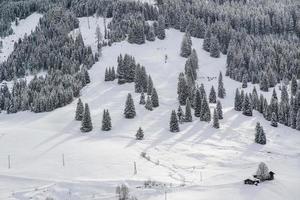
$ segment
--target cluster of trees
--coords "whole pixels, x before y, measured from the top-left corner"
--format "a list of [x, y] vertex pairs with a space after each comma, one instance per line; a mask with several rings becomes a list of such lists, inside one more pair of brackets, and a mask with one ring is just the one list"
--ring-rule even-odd
[[[291, 94], [290, 96], [287, 90], [287, 86], [282, 85], [281, 90], [281, 95], [280, 100], [277, 96], [277, 92], [274, 88], [271, 98], [269, 102], [262, 94], [258, 95], [256, 88], [253, 89], [252, 93], [246, 94], [242, 91], [236, 90], [234, 106], [235, 110], [242, 111], [244, 115], [252, 116], [252, 111], [255, 110], [263, 114], [264, 118], [270, 122], [271, 126], [276, 127], [278, 126], [278, 123], [288, 126], [294, 129], [300, 130], [300, 92], [297, 88], [296, 90], [291, 86]], [[296, 82], [296, 89], [297, 87], [297, 80]], [[293, 86], [293, 80], [291, 84]]]
[[[182, 72], [179, 77], [178, 92], [179, 107], [177, 108], [177, 114], [175, 110], [172, 111], [170, 121], [170, 132], [179, 132], [179, 124], [185, 122], [192, 122], [192, 107], [194, 110], [194, 116], [200, 118], [200, 121], [210, 122], [212, 117], [211, 112], [209, 107], [209, 103], [216, 103], [216, 107], [213, 114], [213, 128], [220, 128], [219, 120], [223, 118], [222, 106], [220, 101], [216, 99], [216, 93], [213, 86], [209, 95], [209, 100], [208, 100], [205, 89], [203, 84], [200, 85], [200, 87], [195, 87], [192, 95], [187, 92], [188, 91], [184, 75]], [[220, 73], [218, 81], [218, 98], [225, 98], [225, 91], [222, 77], [222, 73]], [[183, 105], [185, 105], [185, 111], [184, 113], [181, 107]]]
[[[18, 111], [29, 110], [36, 112], [41, 112], [50, 111], [68, 104], [73, 101], [73, 97], [78, 97], [82, 88], [91, 81], [87, 70], [95, 63], [94, 58], [90, 47], [85, 47], [81, 34], [74, 39], [68, 36], [69, 32], [75, 28], [78, 28], [79, 21], [72, 13], [60, 8], [55, 8], [48, 11], [41, 19], [38, 26], [34, 32], [15, 43], [14, 50], [5, 62], [0, 65], [0, 81], [4, 80], [9, 81], [14, 80], [13, 88], [11, 93], [5, 84], [0, 91], [0, 106], [1, 110], [5, 110], [9, 113], [14, 113]], [[41, 71], [45, 71], [48, 73], [44, 76], [36, 76], [29, 82], [20, 78], [29, 73], [36, 74]]]
[[105, 74], [105, 81], [114, 81], [116, 78], [116, 73], [114, 67], [108, 67], [107, 69], [106, 67]]

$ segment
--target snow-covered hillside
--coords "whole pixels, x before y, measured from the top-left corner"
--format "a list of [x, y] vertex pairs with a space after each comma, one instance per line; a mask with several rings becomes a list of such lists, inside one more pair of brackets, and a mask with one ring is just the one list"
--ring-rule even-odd
[[[258, 113], [254, 111], [254, 117], [247, 117], [233, 110], [235, 88], [240, 88], [241, 84], [226, 77], [224, 79], [227, 95], [222, 102], [224, 110], [224, 119], [220, 121], [220, 129], [212, 129], [212, 123], [201, 122], [194, 117], [193, 122], [183, 124], [179, 133], [169, 133], [169, 122], [171, 110], [177, 109], [178, 105], [176, 90], [179, 73], [184, 71], [185, 59], [179, 56], [180, 45], [184, 33], [169, 28], [166, 32], [166, 39], [149, 42], [143, 45], [132, 45], [125, 41], [103, 48], [103, 55], [90, 71], [91, 83], [82, 90], [81, 98], [84, 103], [89, 103], [94, 128], [92, 132], [86, 134], [80, 133], [80, 123], [74, 120], [77, 100], [71, 104], [48, 113], [35, 114], [30, 112], [21, 112], [9, 115], [0, 114], [0, 199], [43, 199], [50, 197], [61, 199], [115, 199], [115, 186], [126, 182], [134, 195], [141, 199], [156, 200], [164, 198], [164, 189], [139, 189], [145, 180], [151, 179], [168, 185], [167, 194], [170, 200], [188, 199], [197, 200], [202, 199], [298, 199], [300, 193], [298, 188], [300, 162], [300, 136], [298, 131], [282, 126], [274, 128]], [[160, 99], [160, 106], [151, 112], [138, 104], [139, 95], [134, 92], [134, 84], [119, 85], [115, 82], [104, 82], [104, 72], [106, 67], [117, 65], [117, 56], [125, 53], [133, 55], [139, 63], [143, 65], [152, 78]], [[211, 58], [208, 53], [202, 50], [202, 40], [193, 38], [193, 47], [197, 51], [199, 59], [198, 83], [203, 83], [208, 91], [213, 84], [217, 88], [217, 78], [210, 80], [206, 77], [217, 77], [220, 71], [225, 74], [226, 56]], [[270, 169], [276, 172], [275, 181], [262, 183], [258, 187], [243, 185], [242, 180], [253, 174], [261, 161], [267, 163]], [[80, 30], [86, 45], [91, 45], [93, 50], [96, 50], [95, 32], [97, 23], [102, 26], [102, 19], [91, 18], [80, 18]], [[124, 119], [123, 111], [127, 93], [132, 93], [135, 103], [137, 114], [136, 119]], [[255, 125], [259, 120], [263, 126], [267, 135], [267, 145], [263, 146], [254, 143]], [[101, 122], [103, 109], [109, 109], [113, 127], [111, 132], [101, 132]], [[140, 125], [145, 133], [145, 140], [135, 141], [135, 134]], [[141, 152], [146, 152], [153, 162], [148, 161], [140, 156]], [[33, 24], [37, 17], [27, 18], [24, 23]], [[137, 174], [134, 175], [134, 161], [137, 165]], [[10, 156], [11, 168], [8, 170], [8, 156]], [[245, 90], [252, 91], [252, 85]], [[165, 54], [169, 58], [165, 64]], [[6, 56], [10, 53], [7, 49]], [[214, 105], [210, 104], [212, 110]]]

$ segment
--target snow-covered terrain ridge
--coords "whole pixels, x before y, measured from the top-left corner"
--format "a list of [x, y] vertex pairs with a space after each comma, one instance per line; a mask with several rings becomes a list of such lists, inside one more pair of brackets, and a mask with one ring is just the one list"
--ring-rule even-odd
[[[169, 122], [171, 110], [178, 107], [176, 90], [178, 74], [184, 70], [185, 59], [179, 56], [180, 46], [183, 33], [169, 28], [166, 32], [166, 39], [139, 45], [132, 45], [125, 41], [103, 49], [103, 55], [90, 71], [91, 83], [83, 89], [81, 97], [84, 103], [89, 103], [94, 127], [93, 131], [87, 134], [80, 133], [80, 123], [74, 120], [74, 116], [77, 100], [67, 106], [48, 113], [35, 114], [30, 112], [24, 112], [8, 115], [0, 114], [0, 199], [44, 199], [49, 196], [55, 199], [115, 199], [115, 188], [118, 184], [126, 183], [134, 195], [141, 199], [157, 200], [163, 199], [165, 194], [163, 189], [150, 189], [146, 190], [135, 188], [148, 179], [173, 185], [168, 189], [168, 199], [176, 200], [189, 199], [193, 200], [206, 199], [279, 199], [298, 199], [300, 193], [298, 184], [300, 179], [300, 137], [299, 132], [285, 126], [274, 128], [256, 111], [253, 117], [247, 117], [233, 110], [234, 91], [242, 85], [224, 76], [224, 84], [228, 95], [222, 100], [224, 119], [220, 121], [220, 129], [212, 129], [212, 123], [201, 122], [195, 117], [192, 122], [183, 124], [179, 133], [169, 133]], [[117, 65], [117, 56], [125, 53], [133, 55], [139, 63], [143, 65], [152, 78], [160, 99], [160, 106], [151, 112], [138, 104], [139, 95], [134, 93], [134, 84], [119, 85], [115, 82], [104, 82], [104, 72], [106, 67]], [[217, 77], [221, 70], [225, 75], [226, 56], [217, 59], [210, 57], [208, 53], [202, 50], [202, 40], [193, 38], [193, 47], [197, 51], [199, 59], [198, 83], [204, 83], [208, 92], [212, 85], [217, 86], [217, 79], [208, 81], [207, 77]], [[242, 180], [253, 174], [261, 161], [266, 162], [270, 169], [276, 172], [275, 181], [263, 183], [256, 187], [243, 185]], [[85, 44], [90, 46], [95, 50], [96, 41], [95, 37], [96, 23], [103, 25], [102, 19], [89, 18], [90, 29], [87, 18], [80, 18], [80, 28]], [[132, 93], [138, 116], [134, 119], [124, 119], [123, 111], [127, 93]], [[255, 125], [259, 120], [263, 126], [267, 135], [267, 146], [254, 144]], [[113, 128], [110, 132], [101, 132], [101, 122], [103, 109], [109, 109], [112, 120]], [[135, 141], [135, 133], [140, 125], [145, 133], [145, 140]], [[140, 156], [141, 152], [146, 152], [154, 163], [148, 161]], [[133, 162], [137, 164], [137, 175], [133, 175]], [[23, 23], [33, 24], [33, 19], [27, 18]], [[8, 169], [8, 156], [10, 156], [12, 168]], [[248, 86], [247, 91], [252, 91], [253, 86]], [[168, 62], [164, 62], [165, 55], [168, 55]], [[65, 163], [64, 168], [62, 163], [63, 155]], [[263, 95], [271, 96], [271, 92]]]

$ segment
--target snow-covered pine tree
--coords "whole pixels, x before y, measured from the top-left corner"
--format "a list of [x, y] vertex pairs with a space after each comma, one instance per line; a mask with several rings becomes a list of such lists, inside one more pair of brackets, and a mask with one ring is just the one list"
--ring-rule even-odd
[[134, 102], [130, 93], [127, 96], [126, 104], [125, 105], [124, 114], [125, 118], [131, 119], [135, 117], [136, 116], [135, 105], [134, 107]]
[[221, 103], [218, 99], [217, 103], [216, 108], [218, 116], [219, 119], [223, 119], [222, 103], [221, 105]]
[[109, 72], [108, 73], [108, 68], [106, 68], [105, 71], [105, 81], [110, 81]]
[[209, 27], [207, 30], [206, 28], [203, 44], [203, 49], [208, 52], [210, 52], [211, 37], [211, 31]]
[[261, 76], [260, 83], [260, 89], [263, 91], [268, 92], [269, 86], [269, 82], [267, 74], [263, 72]]
[[223, 76], [221, 71], [218, 78], [218, 97], [222, 99], [226, 96], [226, 93], [223, 82]]
[[191, 54], [192, 50], [191, 45], [192, 45], [190, 41], [191, 41], [190, 34], [188, 33], [186, 33], [183, 38], [181, 45], [180, 57], [181, 56], [185, 58], [189, 57]]
[[183, 73], [181, 73], [179, 74], [177, 90], [178, 98], [180, 105], [185, 105], [186, 101], [187, 97], [188, 99], [189, 93], [189, 92], [187, 84], [185, 77]]
[[198, 63], [198, 58], [197, 53], [195, 49], [193, 49], [191, 55], [190, 54], [189, 58], [191, 61], [191, 65], [194, 70], [198, 69], [199, 68]]
[[144, 105], [146, 104], [145, 97], [144, 93], [142, 91], [140, 98], [139, 104]]
[[293, 74], [291, 81], [291, 85], [290, 83], [291, 87], [290, 85], [291, 89], [291, 93], [294, 97], [296, 94], [298, 85], [296, 76], [294, 75]]
[[157, 92], [155, 88], [153, 88], [152, 91], [151, 98], [152, 104], [154, 108], [159, 107], [159, 100]]
[[261, 162], [258, 167], [256, 174], [257, 178], [261, 180], [262, 181], [267, 180], [269, 177], [270, 176], [268, 167], [267, 166], [264, 162]]
[[214, 128], [219, 129], [220, 127], [219, 122], [219, 118], [218, 113], [216, 109], [214, 109], [213, 116], [213, 126]]
[[297, 114], [296, 121], [296, 129], [299, 130], [300, 130], [300, 109], [299, 109]]
[[263, 128], [260, 124], [259, 121], [256, 125], [255, 131], [256, 130], [255, 138], [255, 142], [259, 144], [263, 144], [262, 145], [266, 144], [266, 138]]
[[209, 103], [216, 103], [216, 93], [214, 87], [212, 86], [210, 91], [209, 98]]
[[177, 113], [178, 119], [180, 123], [183, 123], [184, 119], [184, 113], [180, 105], [179, 106], [177, 110]]
[[108, 110], [104, 110], [103, 112], [102, 125], [102, 131], [110, 131], [112, 127], [111, 120], [111, 118]]
[[152, 93], [153, 86], [153, 82], [151, 77], [149, 74], [147, 81], [147, 95], [151, 95]]
[[186, 103], [186, 107], [184, 121], [187, 122], [192, 122], [192, 117], [191, 108], [191, 104], [189, 98], [187, 98]]
[[145, 106], [146, 109], [150, 111], [154, 110], [153, 109], [152, 101], [150, 96], [147, 96], [147, 100]]
[[243, 75], [242, 82], [242, 88], [247, 88], [248, 84], [247, 86], [248, 82], [248, 76], [246, 73]]
[[200, 90], [198, 89], [197, 88], [194, 100], [194, 116], [196, 117], [200, 117], [201, 113], [201, 107], [202, 103], [200, 102], [202, 102], [201, 97]]
[[92, 131], [93, 127], [91, 118], [90, 113], [89, 107], [87, 103], [85, 105], [84, 113], [82, 121], [80, 130], [83, 132], [88, 132]]
[[207, 98], [205, 95], [202, 100], [202, 106], [201, 110], [200, 121], [210, 122], [211, 120], [211, 115], [209, 105], [207, 99]]
[[271, 126], [276, 127], [278, 126], [278, 122], [276, 121], [278, 121], [277, 116], [275, 113], [276, 112], [273, 112], [271, 118]]
[[75, 118], [75, 120], [80, 121], [83, 119], [84, 111], [84, 107], [82, 102], [80, 98], [79, 97], [77, 104]]
[[210, 39], [210, 48], [209, 46], [210, 55], [211, 57], [218, 58], [220, 57], [220, 47], [218, 38], [216, 36], [212, 36]]
[[248, 94], [246, 94], [242, 105], [242, 111], [243, 111], [242, 113], [246, 116], [252, 116], [252, 107]]
[[165, 34], [165, 20], [163, 16], [164, 15], [159, 15], [158, 18], [157, 34], [158, 39], [162, 40], [165, 39], [166, 35]]
[[179, 132], [180, 130], [179, 131], [179, 126], [175, 110], [173, 110], [171, 114], [169, 126], [170, 126], [170, 132]]
[[153, 26], [150, 26], [150, 28], [146, 36], [146, 40], [151, 41], [155, 41], [155, 37], [154, 28]]
[[136, 134], [136, 140], [143, 140], [144, 136], [144, 132], [140, 126]]

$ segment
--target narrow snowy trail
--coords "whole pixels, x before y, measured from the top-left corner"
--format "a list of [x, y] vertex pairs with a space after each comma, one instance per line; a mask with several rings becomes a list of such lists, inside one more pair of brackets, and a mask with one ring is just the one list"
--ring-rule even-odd
[[[125, 41], [103, 48], [103, 55], [90, 71], [91, 83], [82, 90], [81, 98], [84, 103], [89, 103], [94, 129], [91, 133], [83, 134], [79, 131], [80, 123], [73, 120], [77, 101], [69, 105], [51, 112], [38, 114], [24, 112], [8, 115], [0, 113], [0, 199], [11, 195], [11, 191], [18, 191], [13, 198], [22, 200], [33, 198], [38, 200], [50, 196], [59, 199], [67, 199], [71, 189], [72, 199], [113, 199], [116, 185], [126, 182], [131, 188], [133, 193], [142, 199], [156, 200], [163, 198], [163, 190], [143, 190], [134, 188], [149, 179], [176, 186], [185, 183], [187, 186], [169, 190], [169, 199], [175, 200], [184, 199], [187, 195], [196, 200], [200, 198], [207, 199], [264, 199], [269, 196], [273, 199], [296, 199], [299, 194], [297, 184], [300, 179], [300, 136], [299, 132], [283, 126], [274, 129], [257, 112], [251, 119], [233, 110], [234, 91], [242, 85], [224, 76], [224, 84], [228, 95], [222, 100], [224, 115], [224, 119], [220, 121], [221, 128], [217, 130], [212, 128], [212, 124], [202, 122], [194, 117], [193, 122], [182, 124], [180, 133], [169, 133], [170, 110], [177, 109], [178, 105], [176, 92], [178, 74], [184, 70], [185, 59], [179, 56], [180, 45], [184, 33], [171, 29], [166, 31], [167, 38], [142, 45], [132, 45]], [[151, 112], [138, 104], [139, 95], [134, 93], [134, 84], [119, 85], [115, 82], [104, 82], [104, 72], [106, 67], [117, 66], [117, 56], [125, 53], [133, 55], [139, 63], [143, 65], [152, 78], [160, 99], [160, 107]], [[217, 78], [209, 81], [207, 77], [218, 77], [220, 70], [225, 74], [226, 55], [219, 58], [211, 58], [208, 53], [202, 50], [202, 40], [193, 38], [193, 46], [196, 50], [199, 58], [199, 75], [198, 84], [203, 83], [208, 94], [211, 86], [217, 87]], [[276, 173], [276, 181], [249, 188], [243, 185], [241, 181], [254, 173], [260, 160], [266, 162]], [[80, 18], [80, 29], [73, 32], [81, 31], [85, 43], [95, 49], [95, 30], [97, 21], [104, 31], [102, 19], [89, 17], [90, 29], [87, 18]], [[137, 118], [129, 120], [122, 116], [127, 93], [132, 93], [135, 102]], [[267, 134], [268, 143], [264, 146], [253, 144], [254, 128], [257, 121], [261, 122]], [[108, 109], [112, 118], [113, 129], [109, 132], [101, 132], [102, 109]], [[140, 125], [145, 133], [145, 140], [135, 141], [135, 134]], [[146, 152], [152, 162], [148, 161], [140, 156], [141, 152]], [[133, 162], [137, 163], [138, 174], [133, 176]], [[7, 160], [9, 154], [11, 159], [11, 168], [7, 169]], [[62, 155], [64, 156], [66, 166], [62, 166]], [[247, 91], [252, 91], [253, 86], [249, 84]], [[264, 94], [270, 97], [271, 91]], [[37, 187], [43, 190], [32, 191]], [[163, 60], [168, 55], [167, 63]], [[211, 110], [216, 106], [211, 104]], [[277, 90], [279, 97], [281, 91]], [[158, 160], [160, 165], [155, 164]]]

